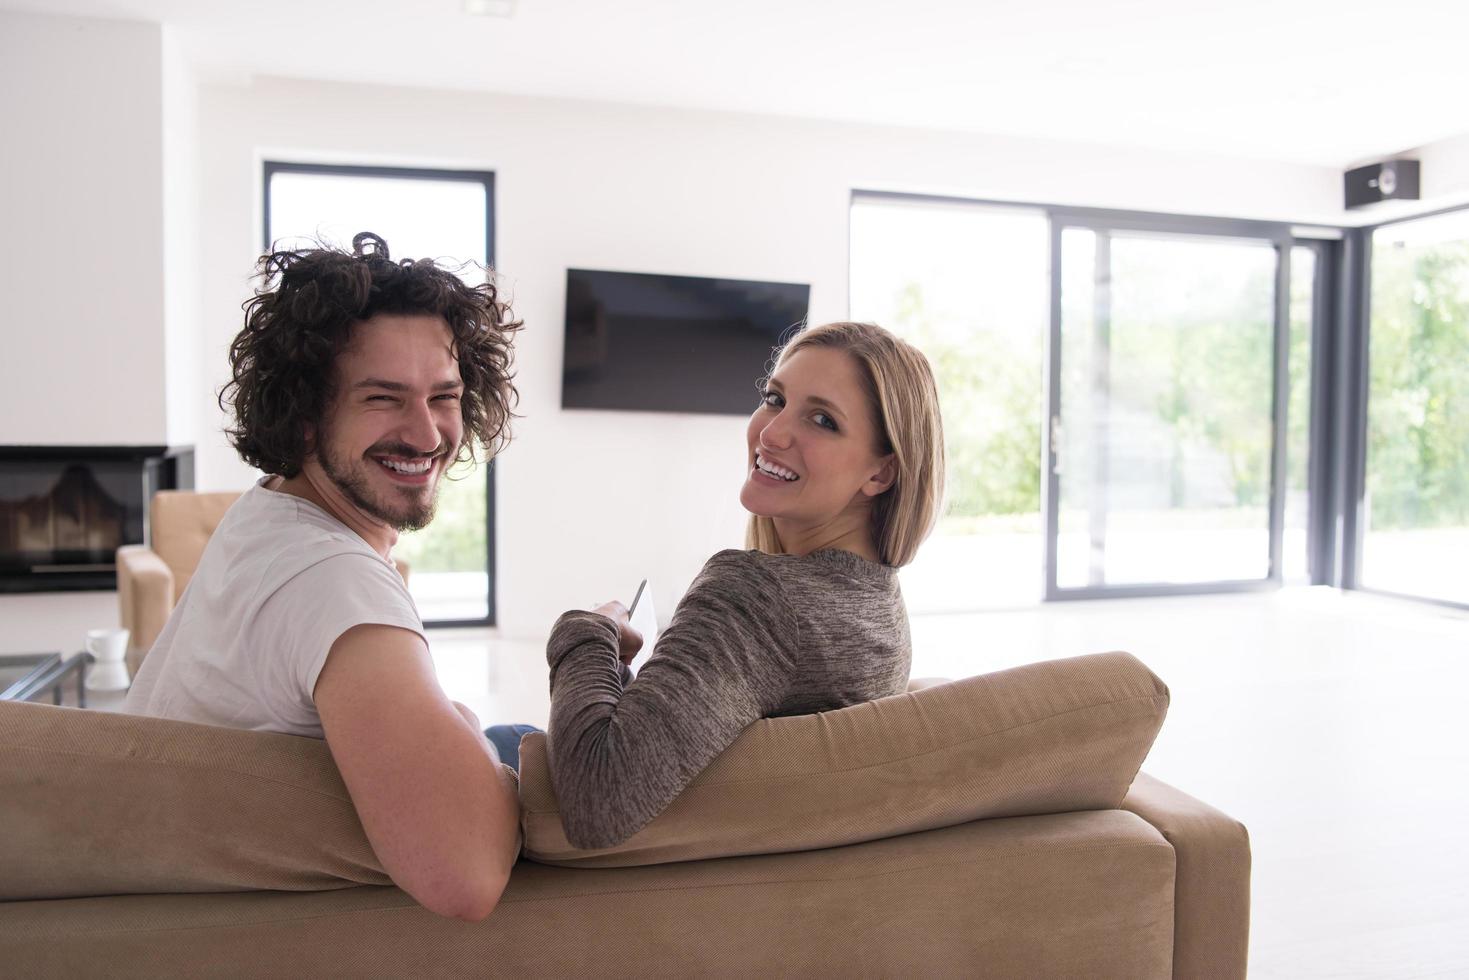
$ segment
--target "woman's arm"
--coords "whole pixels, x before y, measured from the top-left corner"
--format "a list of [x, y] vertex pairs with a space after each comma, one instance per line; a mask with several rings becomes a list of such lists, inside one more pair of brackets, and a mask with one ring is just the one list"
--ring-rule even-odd
[[617, 652], [618, 631], [612, 619], [586, 612], [568, 612], [556, 623], [547, 652], [553, 690], [548, 740], [552, 778], [568, 839], [579, 848], [610, 847], [625, 841], [654, 818], [752, 722], [775, 710], [788, 690], [799, 642], [796, 620], [782, 596], [776, 579], [745, 552], [723, 552], [711, 559], [681, 603], [636, 680], [624, 688]]

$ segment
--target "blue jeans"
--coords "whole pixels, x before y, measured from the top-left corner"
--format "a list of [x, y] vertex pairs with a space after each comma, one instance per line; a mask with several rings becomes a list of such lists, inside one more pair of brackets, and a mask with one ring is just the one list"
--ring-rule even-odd
[[494, 747], [502, 762], [519, 772], [519, 746], [522, 736], [529, 733], [543, 731], [536, 726], [523, 724], [494, 725], [484, 729], [484, 734]]

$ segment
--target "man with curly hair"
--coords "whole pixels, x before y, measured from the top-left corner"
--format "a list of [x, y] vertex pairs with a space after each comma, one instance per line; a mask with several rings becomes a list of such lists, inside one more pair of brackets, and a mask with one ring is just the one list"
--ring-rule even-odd
[[519, 327], [489, 277], [476, 287], [430, 260], [391, 261], [384, 240], [365, 232], [354, 237], [352, 252], [328, 247], [271, 253], [259, 260], [261, 286], [246, 306], [245, 325], [230, 349], [233, 378], [219, 396], [235, 420], [226, 433], [243, 459], [267, 474], [231, 507], [207, 545], [189, 585], [141, 668], [127, 699], [127, 711], [202, 723], [325, 738], [379, 860], [397, 885], [435, 913], [475, 921], [490, 914], [508, 879], [518, 846], [517, 791], [471, 711], [447, 698], [437, 681], [420, 617], [390, 555], [400, 531], [424, 527], [432, 520], [439, 481], [452, 462], [503, 448], [515, 395], [510, 368], [512, 334]]

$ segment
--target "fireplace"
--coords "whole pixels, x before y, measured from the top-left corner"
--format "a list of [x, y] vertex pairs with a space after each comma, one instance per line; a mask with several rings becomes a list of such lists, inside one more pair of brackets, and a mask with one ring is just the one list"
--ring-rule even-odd
[[187, 489], [193, 486], [193, 449], [150, 446], [114, 447], [0, 446], [0, 593], [115, 589], [115, 552], [119, 546], [147, 541], [147, 509], [153, 493], [161, 489]]

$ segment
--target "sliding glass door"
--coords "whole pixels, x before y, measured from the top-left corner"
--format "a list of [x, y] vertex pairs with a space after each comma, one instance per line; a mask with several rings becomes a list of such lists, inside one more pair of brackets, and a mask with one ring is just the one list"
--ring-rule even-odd
[[1381, 226], [1372, 232], [1364, 494], [1360, 508], [1361, 544], [1357, 584], [1363, 588], [1469, 605], [1469, 565], [1463, 558], [1469, 543], [1469, 386], [1469, 209]]
[[1052, 553], [1046, 590], [1052, 598], [1121, 593], [1214, 590], [1266, 582], [1279, 566], [1283, 493], [1276, 480], [1284, 454], [1280, 364], [1286, 329], [1289, 238], [1275, 227], [1196, 220], [1169, 222], [1055, 214], [1052, 228], [1054, 261], [1048, 503]]
[[904, 575], [905, 598], [916, 612], [1019, 606], [1036, 600], [1247, 589], [1285, 580], [1307, 581], [1312, 536], [1312, 429], [1324, 389], [1312, 357], [1326, 324], [1327, 242], [1294, 239], [1290, 228], [1273, 223], [979, 203], [884, 194], [858, 194], [851, 209], [851, 317], [882, 323], [924, 350], [935, 370], [944, 414], [950, 503], [939, 529]]

